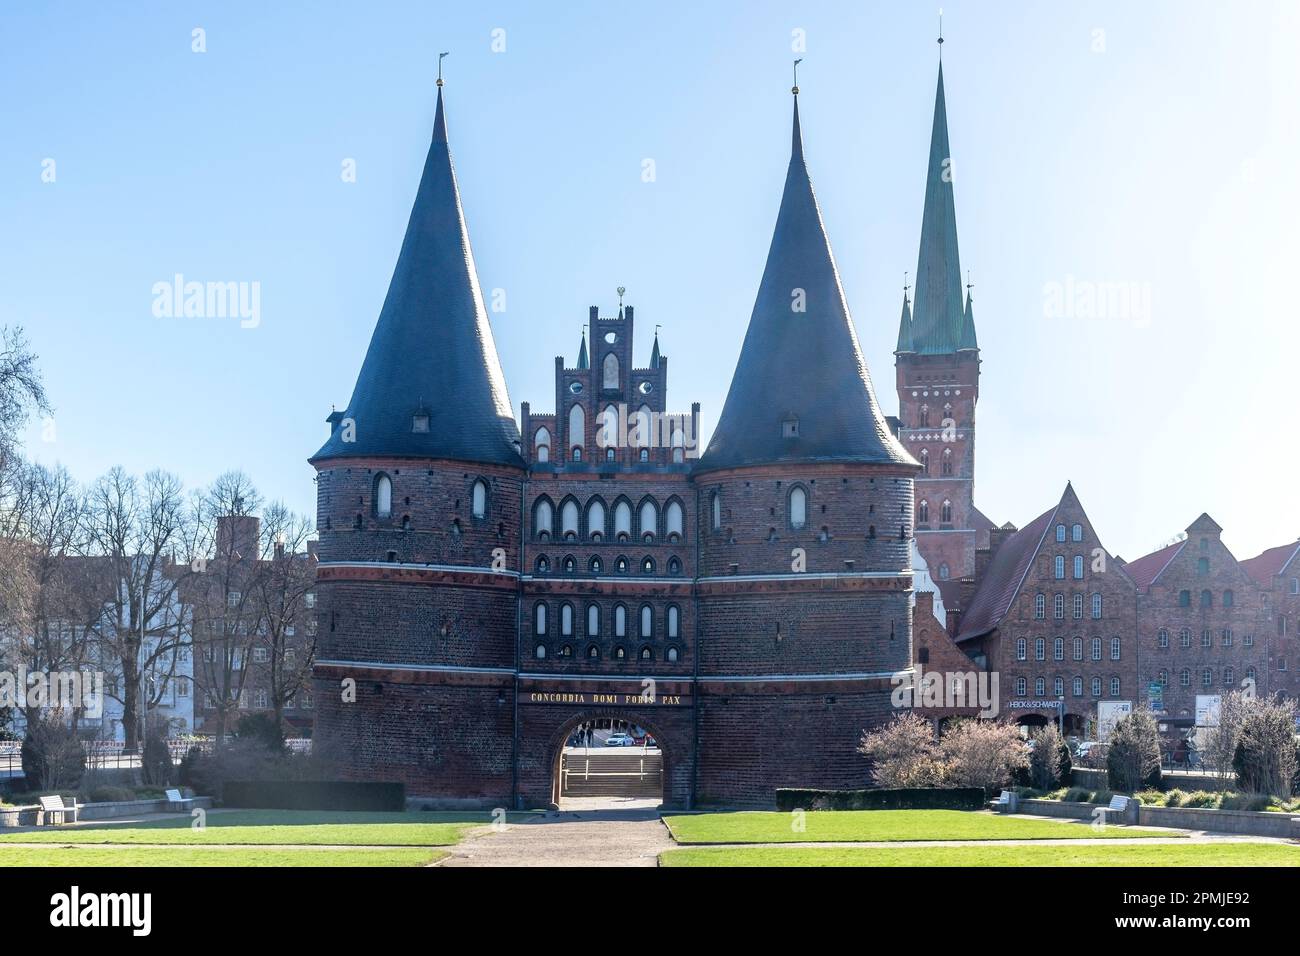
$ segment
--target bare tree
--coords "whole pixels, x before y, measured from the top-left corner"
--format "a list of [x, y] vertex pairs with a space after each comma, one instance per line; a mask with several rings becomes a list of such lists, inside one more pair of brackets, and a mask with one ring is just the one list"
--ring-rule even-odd
[[121, 679], [114, 695], [123, 706], [123, 727], [127, 748], [138, 747], [141, 711], [158, 703], [174, 675], [181, 653], [190, 643], [189, 615], [179, 600], [190, 574], [195, 519], [178, 478], [162, 471], [151, 471], [140, 481], [116, 466], [92, 485], [88, 499], [86, 553], [95, 559], [94, 586], [86, 589], [87, 617], [94, 638], [116, 666]]
[[234, 471], [223, 474], [201, 495], [199, 545], [206, 561], [191, 582], [188, 598], [195, 615], [195, 679], [204, 692], [204, 704], [215, 712], [215, 745], [221, 746], [246, 692], [252, 652], [266, 623], [260, 598], [262, 587], [258, 577], [265, 573], [262, 558], [263, 539], [258, 530], [261, 499], [250, 479], [241, 472]]
[[1233, 691], [1222, 696], [1217, 724], [1209, 728], [1205, 734], [1204, 761], [1216, 776], [1220, 790], [1225, 788], [1235, 772], [1233, 763], [1244, 720], [1251, 707], [1253, 696], [1239, 691]]
[[968, 719], [959, 721], [945, 733], [939, 744], [949, 783], [958, 787], [982, 787], [988, 792], [1010, 785], [1015, 770], [1028, 766], [1028, 758], [1023, 741], [1016, 726], [1005, 722]]
[[942, 785], [943, 769], [938, 758], [934, 731], [929, 722], [909, 711], [895, 716], [892, 720], [862, 734], [857, 751], [870, 760], [873, 779], [878, 786], [889, 788], [928, 787]]
[[274, 502], [265, 510], [262, 523], [264, 554], [269, 546], [270, 558], [257, 576], [258, 598], [263, 624], [259, 637], [260, 645], [266, 649], [269, 667], [269, 701], [278, 727], [282, 726], [286, 704], [309, 685], [315, 650], [315, 615], [308, 602], [315, 580], [315, 559], [308, 551], [307, 542], [313, 532], [313, 523], [306, 517], [293, 513], [281, 502]]

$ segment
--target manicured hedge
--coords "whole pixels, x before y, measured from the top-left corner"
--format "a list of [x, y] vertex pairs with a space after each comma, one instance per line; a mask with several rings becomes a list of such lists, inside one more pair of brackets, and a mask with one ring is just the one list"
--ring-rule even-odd
[[400, 811], [406, 808], [404, 784], [393, 782], [293, 781], [227, 781], [222, 788], [222, 804], [227, 807], [268, 809], [354, 811]]
[[977, 810], [985, 807], [986, 797], [983, 788], [928, 788], [837, 790], [778, 788], [776, 792], [777, 807], [781, 810], [808, 809], [856, 810], [893, 809], [944, 809]]

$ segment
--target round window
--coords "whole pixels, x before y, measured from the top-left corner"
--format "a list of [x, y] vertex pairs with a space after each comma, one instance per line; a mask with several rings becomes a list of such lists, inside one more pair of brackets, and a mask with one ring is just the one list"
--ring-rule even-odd
[[580, 393], [583, 389], [582, 383], [575, 381], [569, 384], [569, 388], [572, 393], [576, 394]]
[[646, 381], [640, 383], [638, 387], [640, 392], [643, 394], [650, 394], [653, 390], [653, 383]]
[[604, 341], [608, 344], [614, 344], [617, 340], [617, 333], [612, 331], [606, 333], [604, 337]]

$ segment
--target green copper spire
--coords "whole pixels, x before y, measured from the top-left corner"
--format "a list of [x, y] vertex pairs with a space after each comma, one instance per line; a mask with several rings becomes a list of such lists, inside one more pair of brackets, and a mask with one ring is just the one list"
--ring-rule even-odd
[[659, 367], [661, 355], [659, 346], [658, 335], [658, 328], [656, 327], [655, 335], [650, 358], [650, 369], [656, 369]]
[[912, 329], [912, 316], [906, 290], [904, 294], [896, 349], [896, 353], [913, 352]]
[[953, 165], [949, 144], [942, 67], [940, 63], [936, 95], [913, 308], [912, 343], [915, 351], [924, 354], [944, 354], [956, 351], [963, 336], [963, 308], [953, 185]]
[[586, 339], [585, 328], [584, 326], [577, 361], [577, 368], [581, 370], [585, 370], [589, 369], [589, 358]]
[[958, 351], [969, 350], [978, 351], [978, 346], [973, 315], [973, 293], [968, 292], [962, 326], [961, 336], [958, 346]]

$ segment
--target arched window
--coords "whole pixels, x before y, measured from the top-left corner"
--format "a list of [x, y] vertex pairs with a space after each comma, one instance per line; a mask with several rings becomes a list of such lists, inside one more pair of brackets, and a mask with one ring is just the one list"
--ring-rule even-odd
[[[597, 445], [612, 451], [618, 445], [619, 421], [618, 412], [614, 405], [610, 404], [606, 406], [600, 417], [600, 426], [597, 438]], [[607, 459], [612, 460], [612, 456], [607, 454]]]
[[538, 643], [535, 648], [535, 657], [540, 660], [547, 658], [546, 645]]
[[1121, 680], [1117, 677], [1112, 677], [1110, 681], [1110, 696], [1115, 697], [1119, 697], [1121, 690]]
[[1103, 617], [1103, 596], [1099, 593], [1093, 593], [1091, 600], [1091, 614], [1093, 619], [1098, 620]]
[[1054, 680], [1053, 691], [1055, 696], [1060, 697], [1064, 695], [1064, 679], [1060, 677], [1056, 677]]
[[1046, 685], [1045, 678], [1040, 676], [1035, 679], [1035, 695], [1040, 697], [1046, 694]]
[[721, 529], [721, 496], [720, 491], [714, 491], [711, 496], [710, 506], [711, 524], [711, 528], [715, 533]]
[[549, 559], [544, 555], [542, 555], [537, 558], [535, 566], [538, 573], [548, 573], [550, 569]]
[[1034, 619], [1045, 619], [1046, 599], [1044, 594], [1038, 593], [1034, 599]]
[[616, 504], [614, 512], [614, 530], [616, 539], [620, 541], [626, 541], [630, 539], [631, 527], [631, 508], [627, 501], [621, 501]]
[[647, 556], [643, 558], [641, 566], [642, 573], [647, 575], [655, 573], [655, 563], [652, 557]]
[[1059, 637], [1054, 639], [1053, 650], [1053, 660], [1060, 661], [1064, 659], [1064, 639]]
[[675, 639], [679, 637], [680, 620], [680, 613], [679, 608], [675, 605], [670, 605], [667, 610], [666, 623], [666, 629], [667, 637], [671, 639]]
[[929, 462], [929, 453], [928, 449], [922, 449], [920, 453], [919, 460], [922, 467], [921, 475], [928, 477], [930, 473]]
[[929, 426], [929, 409], [928, 404], [924, 404], [919, 407], [918, 426], [924, 428]]
[[380, 473], [375, 480], [375, 512], [378, 517], [383, 518], [390, 517], [392, 512], [392, 483], [390, 478], [385, 474]]
[[672, 432], [671, 443], [672, 450], [671, 457], [673, 463], [684, 463], [684, 433], [679, 427]]
[[[1060, 580], [1065, 579], [1065, 556], [1057, 555], [1054, 559], [1054, 578]], [[1059, 527], [1063, 529], [1064, 525]]]
[[668, 647], [666, 655], [666, 660], [670, 663], [674, 663], [678, 661], [679, 657], [679, 653], [677, 647]]
[[1102, 643], [1100, 637], [1094, 637], [1091, 641], [1091, 661], [1100, 661], [1102, 658]]
[[1040, 637], [1035, 639], [1035, 661], [1044, 661], [1046, 657], [1046, 643], [1044, 638]]
[[573, 636], [574, 617], [572, 604], [567, 603], [561, 604], [561, 635], [565, 637]]
[[1084, 575], [1084, 559], [1082, 555], [1076, 555], [1073, 559], [1073, 575], [1074, 579], [1079, 580], [1083, 579]]
[[1190, 606], [1191, 602], [1191, 594], [1190, 590], [1180, 590], [1178, 601], [1179, 606], [1186, 607]]
[[1158, 630], [1157, 639], [1158, 647], [1163, 648], [1169, 648], [1169, 634], [1167, 629], [1162, 628]]
[[561, 511], [561, 531], [565, 540], [577, 540], [579, 525], [579, 510], [577, 502], [571, 499], [563, 504]]
[[1083, 693], [1083, 679], [1079, 676], [1075, 676], [1072, 681], [1072, 692], [1075, 697], [1081, 697]]
[[1080, 593], [1073, 594], [1073, 615], [1074, 619], [1079, 620], [1083, 619], [1084, 605], [1084, 596]]
[[1102, 679], [1099, 677], [1093, 677], [1091, 683], [1091, 690], [1092, 696], [1096, 698], [1101, 696], [1102, 686]]
[[535, 615], [534, 623], [535, 635], [542, 636], [547, 633], [547, 607], [544, 603], [540, 603], [535, 606], [534, 616]]
[[950, 577], [950, 569], [948, 564], [946, 562], [939, 564], [939, 580], [948, 580]]
[[1207, 575], [1209, 572], [1209, 562], [1208, 558], [1198, 558], [1197, 565], [1198, 574], [1203, 575]]
[[1022, 661], [1027, 659], [1027, 641], [1023, 638], [1018, 638], [1016, 644], [1016, 659]]
[[471, 500], [472, 516], [480, 519], [486, 517], [488, 504], [488, 490], [486, 482], [480, 479], [475, 481], [472, 487]]
[[639, 654], [640, 660], [653, 660], [653, 650], [649, 647], [642, 647]]
[[602, 388], [615, 390], [619, 388], [619, 361], [615, 354], [611, 352], [606, 355], [603, 361], [602, 370]]
[[635, 419], [635, 436], [629, 439], [634, 448], [648, 449], [653, 443], [653, 415], [649, 406], [644, 404], [637, 411]]
[[1023, 677], [1017, 677], [1015, 685], [1016, 691], [1016, 696], [1023, 698], [1027, 695], [1027, 679]]
[[615, 568], [616, 572], [622, 574], [627, 573], [629, 569], [629, 562], [626, 556], [621, 555], [616, 559]]
[[576, 569], [576, 560], [574, 556], [568, 555], [563, 560], [562, 568], [565, 573], [573, 573]]
[[546, 427], [540, 427], [535, 434], [535, 458], [537, 462], [549, 462], [551, 438], [549, 431]]
[[587, 658], [594, 660], [599, 659], [600, 655], [599, 647], [595, 645], [590, 645], [587, 649]]
[[589, 562], [589, 570], [594, 574], [600, 574], [603, 570], [603, 562], [599, 556], [593, 556]]
[[1064, 619], [1064, 595], [1060, 594], [1056, 594], [1054, 597], [1054, 618], [1058, 620]]
[[945, 524], [951, 524], [952, 520], [952, 506], [950, 500], [946, 500], [942, 503], [941, 510], [941, 522]]
[[1206, 589], [1201, 592], [1200, 606], [1204, 608], [1212, 607], [1213, 601], [1212, 591]]
[[944, 449], [941, 461], [941, 472], [942, 476], [951, 476], [953, 473], [952, 454], [951, 449]]
[[1066, 528], [1064, 524], [1058, 524], [1055, 529], [1055, 538], [1058, 543], [1062, 543], [1066, 541]]
[[929, 524], [929, 508], [928, 501], [923, 499], [918, 503], [917, 512], [917, 520], [918, 524]]
[[682, 569], [680, 560], [675, 556], [670, 558], [667, 567], [669, 575], [675, 576], [680, 574]]
[[598, 500], [593, 500], [588, 507], [587, 520], [588, 537], [594, 541], [602, 540], [605, 532], [606, 514], [604, 504]]
[[587, 618], [586, 631], [587, 635], [592, 637], [599, 636], [600, 632], [600, 609], [598, 605], [594, 604], [589, 604], [587, 610]]
[[650, 605], [642, 605], [640, 612], [640, 636], [647, 639], [653, 635], [653, 612]]
[[622, 604], [618, 604], [615, 608], [614, 617], [614, 635], [617, 637], [625, 637], [627, 626], [627, 611], [626, 606]]
[[575, 450], [574, 460], [581, 460], [581, 449], [585, 442], [585, 414], [583, 408], [580, 404], [574, 404], [571, 408], [569, 415], [568, 437], [569, 445]]
[[684, 526], [683, 509], [680, 503], [674, 500], [668, 504], [665, 514], [665, 525], [667, 537], [670, 542], [677, 542], [682, 539]]
[[801, 529], [806, 526], [807, 518], [807, 495], [803, 488], [795, 486], [789, 494], [789, 516], [790, 524], [793, 529]]
[[1078, 523], [1074, 523], [1071, 530], [1072, 541], [1077, 542], [1081, 542], [1083, 539], [1083, 532], [1082, 525]]
[[1235, 596], [1233, 590], [1229, 589], [1224, 591], [1223, 596], [1223, 607], [1232, 607], [1234, 604]]
[[648, 499], [642, 503], [639, 512], [639, 530], [643, 540], [652, 540], [656, 535], [658, 528], [658, 511], [655, 503], [652, 499]]

